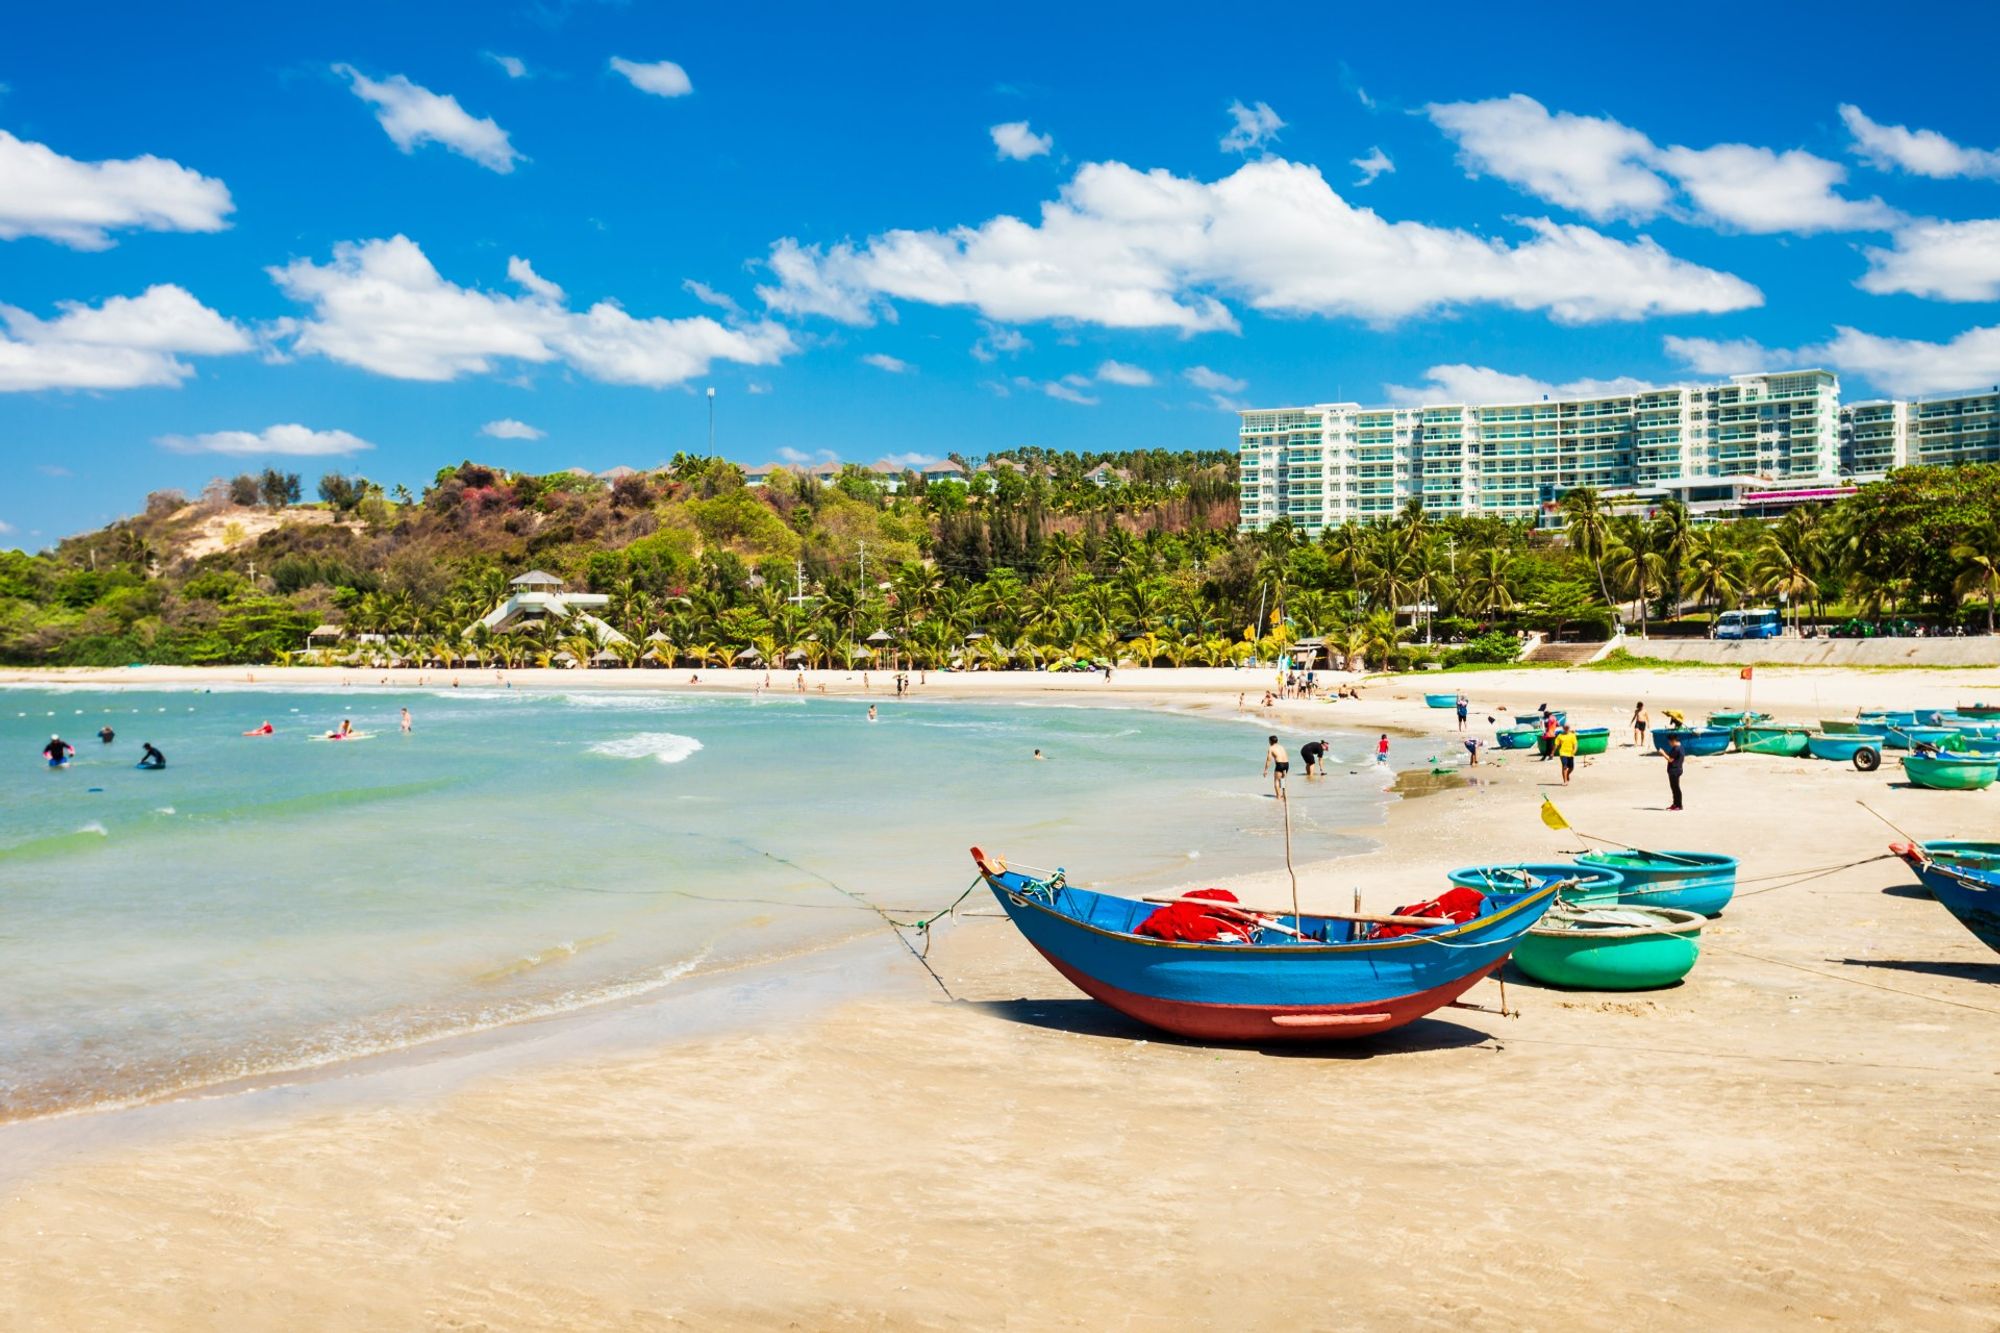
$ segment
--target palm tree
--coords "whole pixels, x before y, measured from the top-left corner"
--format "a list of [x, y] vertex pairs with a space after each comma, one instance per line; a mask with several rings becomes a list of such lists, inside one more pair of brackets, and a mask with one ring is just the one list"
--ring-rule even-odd
[[1647, 635], [1650, 604], [1667, 587], [1668, 566], [1666, 556], [1652, 545], [1652, 534], [1635, 523], [1622, 534], [1622, 540], [1604, 550], [1602, 563], [1609, 566], [1611, 580], [1640, 604], [1641, 638]]
[[1461, 581], [1460, 598], [1462, 605], [1487, 620], [1516, 610], [1521, 605], [1515, 589], [1518, 563], [1514, 556], [1499, 547], [1487, 547], [1473, 553]]
[[1818, 588], [1812, 572], [1814, 563], [1813, 542], [1810, 533], [1800, 526], [1786, 521], [1767, 531], [1753, 561], [1752, 576], [1757, 586], [1765, 592], [1782, 595], [1792, 605], [1795, 627], [1799, 608]]
[[1950, 551], [1951, 558], [1961, 566], [1954, 588], [1955, 593], [1962, 599], [1975, 591], [1983, 592], [1986, 603], [1986, 634], [1995, 634], [1996, 600], [2000, 600], [2000, 522], [1988, 522], [1970, 538], [1954, 545]]
[[1733, 604], [1747, 587], [1743, 556], [1738, 552], [1729, 548], [1713, 528], [1698, 534], [1682, 570], [1680, 588], [1682, 595], [1693, 598], [1698, 606], [1720, 610]]
[[1565, 493], [1560, 502], [1566, 537], [1572, 550], [1593, 566], [1605, 601], [1610, 603], [1611, 597], [1605, 579], [1604, 563], [1613, 540], [1609, 512], [1595, 488], [1581, 487]]

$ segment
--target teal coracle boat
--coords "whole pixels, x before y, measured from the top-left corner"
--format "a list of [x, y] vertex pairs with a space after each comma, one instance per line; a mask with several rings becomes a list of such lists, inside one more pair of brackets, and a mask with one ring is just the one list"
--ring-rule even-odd
[[1863, 771], [1872, 771], [1880, 766], [1880, 750], [1876, 738], [1859, 734], [1830, 735], [1820, 732], [1813, 732], [1807, 738], [1807, 754], [1814, 758], [1831, 761], [1852, 763]]
[[1564, 902], [1596, 902], [1615, 904], [1624, 879], [1620, 872], [1571, 862], [1517, 862], [1463, 867], [1448, 872], [1448, 880], [1453, 886], [1471, 888], [1487, 894], [1533, 892], [1552, 884], [1558, 885], [1557, 900]]
[[1664, 752], [1667, 742], [1671, 738], [1680, 740], [1685, 756], [1704, 756], [1722, 754], [1728, 749], [1732, 734], [1728, 729], [1704, 727], [1700, 728], [1656, 728], [1651, 734], [1655, 749]]
[[1914, 711], [1882, 710], [1862, 710], [1858, 715], [1858, 721], [1898, 726], [1908, 726], [1918, 724]]
[[1576, 752], [1579, 756], [1605, 754], [1608, 749], [1610, 732], [1608, 728], [1577, 729], [1574, 733], [1577, 739], [1577, 748]]
[[1626, 991], [1656, 989], [1679, 982], [1692, 970], [1699, 955], [1698, 939], [1706, 919], [1699, 913], [1671, 908], [1621, 907], [1574, 908], [1558, 904], [1514, 947], [1513, 962], [1523, 974], [1540, 983], [1567, 989], [1597, 991]]
[[1428, 693], [1424, 696], [1427, 707], [1434, 709], [1449, 709], [1455, 707], [1457, 700], [1456, 694], [1450, 693], [1438, 694]]
[[1524, 750], [1534, 748], [1540, 735], [1540, 728], [1524, 726], [1504, 729], [1496, 732], [1497, 743], [1502, 750]]
[[1579, 864], [1615, 871], [1626, 878], [1618, 893], [1621, 905], [1669, 907], [1713, 917], [1720, 914], [1733, 897], [1738, 863], [1736, 858], [1719, 854], [1673, 850], [1653, 851], [1627, 849], [1585, 853], [1575, 858]]
[[1913, 784], [1926, 788], [1942, 790], [1978, 790], [1991, 786], [2000, 776], [2000, 757], [1972, 756], [1936, 756], [1928, 757], [1912, 754], [1903, 757], [1902, 762], [1906, 775]]
[[1820, 729], [1825, 733], [1837, 735], [1852, 735], [1859, 734], [1857, 722], [1853, 719], [1820, 719]]
[[1728, 711], [1710, 714], [1706, 725], [1711, 727], [1731, 729], [1748, 724], [1767, 721], [1770, 715], [1756, 712]]
[[1760, 724], [1748, 724], [1736, 728], [1733, 733], [1734, 744], [1740, 752], [1795, 757], [1806, 753], [1811, 732], [1807, 727]]

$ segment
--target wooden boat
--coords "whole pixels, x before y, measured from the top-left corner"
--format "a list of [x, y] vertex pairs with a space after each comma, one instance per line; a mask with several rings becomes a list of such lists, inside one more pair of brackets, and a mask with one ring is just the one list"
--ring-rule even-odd
[[1990, 786], [2000, 778], [2000, 756], [1968, 756], [1952, 755], [1922, 756], [1911, 754], [1903, 757], [1902, 762], [1906, 776], [1913, 784], [1926, 788], [1944, 790], [1979, 790]]
[[1767, 721], [1770, 715], [1758, 712], [1727, 711], [1710, 714], [1706, 724], [1712, 728], [1732, 729], [1748, 724]]
[[[1514, 714], [1514, 721], [1517, 726], [1527, 726], [1532, 725], [1539, 729], [1542, 724], [1542, 714], [1537, 713]], [[1551, 714], [1559, 726], [1567, 722], [1568, 716], [1566, 710], [1552, 710]]]
[[1745, 752], [1795, 757], [1806, 753], [1811, 732], [1807, 727], [1766, 724], [1747, 724], [1733, 729], [1733, 739], [1738, 751]]
[[1736, 858], [1719, 854], [1669, 850], [1657, 852], [1632, 849], [1588, 852], [1575, 858], [1580, 865], [1617, 871], [1626, 881], [1619, 891], [1620, 904], [1676, 908], [1712, 917], [1720, 914], [1733, 897], [1738, 863]]
[[1597, 755], [1607, 753], [1610, 733], [1609, 728], [1587, 728], [1575, 730], [1574, 734], [1577, 739], [1577, 755]]
[[1496, 731], [1496, 738], [1499, 748], [1509, 750], [1525, 750], [1535, 748], [1541, 733], [1539, 726], [1520, 726]]
[[1456, 707], [1457, 697], [1455, 693], [1427, 693], [1424, 697], [1426, 706], [1433, 709], [1450, 709]]
[[1709, 727], [1697, 728], [1655, 728], [1651, 734], [1655, 749], [1664, 752], [1668, 738], [1679, 738], [1686, 756], [1696, 756], [1723, 754], [1731, 744], [1732, 734], [1728, 729]]
[[1873, 771], [1880, 766], [1880, 749], [1876, 738], [1859, 734], [1828, 735], [1822, 732], [1812, 732], [1807, 737], [1807, 754], [1814, 758], [1839, 762], [1849, 762], [1862, 771]]
[[1859, 734], [1857, 723], [1854, 719], [1820, 719], [1820, 728], [1822, 732], [1835, 735], [1848, 735]]
[[1562, 902], [1577, 903], [1597, 902], [1616, 903], [1618, 890], [1624, 885], [1624, 877], [1616, 871], [1569, 862], [1516, 862], [1463, 867], [1448, 872], [1448, 881], [1454, 886], [1476, 889], [1483, 893], [1516, 893], [1532, 891], [1550, 885], [1559, 885], [1558, 897]]
[[1926, 859], [1954, 868], [2000, 876], [2000, 842], [1975, 840], [1943, 839], [1927, 841], [1918, 845]]
[[1480, 914], [1469, 920], [1410, 928], [1408, 919], [1279, 914], [1235, 909], [1251, 930], [1245, 943], [1200, 943], [1160, 939], [1136, 933], [1155, 906], [1067, 885], [1061, 870], [1038, 880], [975, 848], [972, 857], [1005, 912], [1032, 946], [1080, 990], [1132, 1018], [1177, 1035], [1199, 1039], [1266, 1042], [1349, 1038], [1393, 1030], [1452, 1002], [1503, 963], [1516, 944], [1553, 903], [1559, 886], [1479, 897]]
[[1889, 848], [1909, 864], [1919, 879], [1948, 911], [1977, 938], [2000, 954], [2000, 874], [1945, 864], [1927, 855], [1927, 850], [1935, 844], [1894, 843]]
[[1515, 946], [1514, 966], [1533, 980], [1561, 988], [1594, 991], [1625, 991], [1655, 989], [1677, 983], [1691, 971], [1699, 955], [1698, 939], [1706, 918], [1696, 912], [1667, 908], [1626, 906], [1579, 908], [1558, 904]]
[[1965, 717], [1982, 720], [2000, 720], [2000, 705], [1986, 705], [1974, 704], [1957, 706], [1954, 711]]

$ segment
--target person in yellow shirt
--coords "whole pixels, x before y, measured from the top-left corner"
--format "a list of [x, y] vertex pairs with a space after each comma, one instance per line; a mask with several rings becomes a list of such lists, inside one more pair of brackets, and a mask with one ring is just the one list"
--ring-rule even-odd
[[1578, 739], [1572, 727], [1566, 722], [1555, 739], [1555, 752], [1560, 761], [1562, 782], [1569, 786], [1574, 770]]

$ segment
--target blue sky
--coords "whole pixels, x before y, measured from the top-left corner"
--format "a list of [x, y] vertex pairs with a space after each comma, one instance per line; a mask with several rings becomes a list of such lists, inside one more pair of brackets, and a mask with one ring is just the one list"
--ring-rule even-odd
[[[1806, 363], [1839, 370], [1845, 396], [1930, 395], [2000, 383], [2000, 141], [1986, 65], [2000, 13], [1958, 6], [1881, 23], [1877, 7], [1814, 5], [1745, 22], [1736, 8], [1676, 5], [1671, 23], [1473, 6], [1383, 6], [1221, 22], [1214, 7], [1029, 5], [968, 17], [941, 7], [679, 7], [544, 0], [530, 4], [17, 8], [0, 60], [0, 541], [33, 549], [136, 508], [147, 491], [276, 463], [313, 478], [333, 467], [410, 485], [467, 456], [517, 468], [647, 466], [707, 445], [707, 388], [716, 389], [717, 450], [741, 461], [983, 453], [999, 447], [1232, 447], [1236, 405], [1525, 396], [1580, 382], [1680, 380]], [[1925, 33], [1919, 76], [1883, 53]]]

